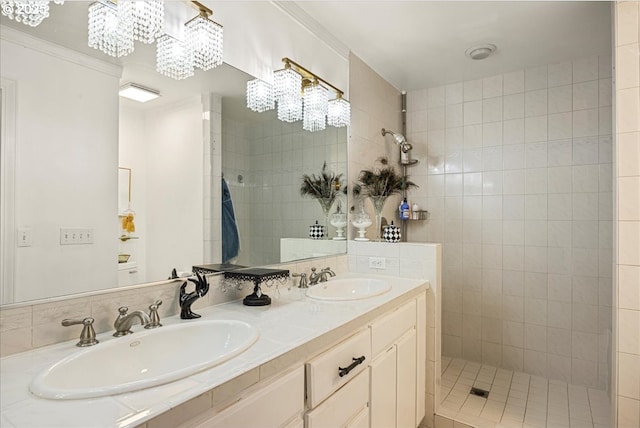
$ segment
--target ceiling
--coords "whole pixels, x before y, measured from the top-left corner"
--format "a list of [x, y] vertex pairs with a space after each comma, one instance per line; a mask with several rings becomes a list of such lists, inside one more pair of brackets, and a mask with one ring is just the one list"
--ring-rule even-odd
[[[480, 78], [537, 65], [554, 63], [596, 54], [611, 54], [611, 3], [590, 1], [541, 1], [537, 2], [509, 1], [491, 2], [475, 1], [469, 2], [389, 1], [307, 1], [275, 2], [342, 54], [351, 50], [399, 90], [409, 90], [430, 87], [457, 81]], [[103, 60], [124, 66], [122, 83], [133, 81], [159, 90], [164, 94], [161, 99], [145, 104], [127, 102], [138, 108], [151, 108], [170, 103], [188, 93], [196, 95], [204, 91], [212, 91], [234, 99], [233, 110], [240, 114], [248, 114], [249, 110], [244, 107], [244, 86], [251, 76], [229, 66], [221, 67], [205, 72], [197, 69], [196, 76], [179, 82], [155, 73], [155, 46], [136, 43], [134, 54], [121, 58], [112, 58], [87, 46], [87, 8], [91, 1], [68, 1], [62, 6], [52, 5], [51, 16], [32, 29], [2, 16], [2, 25], [6, 25]], [[174, 22], [184, 22], [195, 13], [185, 2], [165, 1], [165, 7]], [[466, 48], [483, 43], [497, 44], [497, 51], [486, 60], [474, 61], [464, 55]], [[255, 114], [250, 120], [261, 120], [262, 116]], [[170, 21], [167, 25], [180, 25]]]
[[[410, 90], [430, 87], [462, 80], [470, 80], [539, 65], [555, 63], [592, 55], [611, 54], [611, 3], [591, 1], [493, 1], [299, 1], [295, 4], [314, 19], [331, 34], [399, 90]], [[484, 61], [474, 61], [464, 55], [469, 47], [489, 43], [497, 46], [496, 52]]]

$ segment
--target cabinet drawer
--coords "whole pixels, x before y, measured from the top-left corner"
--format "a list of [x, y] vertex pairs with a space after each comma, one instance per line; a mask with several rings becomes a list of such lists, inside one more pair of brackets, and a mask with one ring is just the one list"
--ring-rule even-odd
[[368, 420], [369, 374], [368, 369], [361, 372], [343, 387], [315, 409], [306, 414], [306, 428], [332, 428], [348, 426], [359, 427]]
[[[371, 348], [370, 333], [369, 329], [365, 329], [354, 335], [310, 361], [306, 363], [307, 385], [307, 396], [310, 408], [314, 408], [336, 390], [353, 378], [365, 368], [370, 360], [371, 356]], [[347, 374], [342, 377], [339, 376], [339, 367], [345, 368], [353, 363], [353, 358], [358, 358], [364, 356], [365, 360], [354, 368]]]
[[396, 310], [371, 324], [372, 350], [372, 355], [376, 356], [381, 352], [385, 350], [390, 346], [409, 329], [415, 327], [416, 323], [416, 300], [411, 300]]

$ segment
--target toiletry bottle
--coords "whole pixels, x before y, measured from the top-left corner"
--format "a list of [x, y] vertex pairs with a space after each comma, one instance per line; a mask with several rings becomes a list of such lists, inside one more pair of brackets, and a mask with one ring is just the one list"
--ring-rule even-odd
[[417, 220], [419, 215], [418, 213], [419, 209], [419, 208], [418, 204], [414, 203], [412, 207], [412, 219]]
[[409, 218], [409, 205], [407, 201], [407, 200], [406, 196], [403, 200], [402, 204], [400, 206], [400, 216], [401, 220], [408, 220]]

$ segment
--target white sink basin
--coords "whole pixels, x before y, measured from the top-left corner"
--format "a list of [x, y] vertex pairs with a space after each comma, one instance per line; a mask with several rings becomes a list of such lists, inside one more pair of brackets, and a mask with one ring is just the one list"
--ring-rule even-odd
[[244, 322], [228, 320], [211, 320], [166, 326], [151, 330], [139, 331], [127, 336], [111, 340], [77, 352], [59, 361], [37, 375], [29, 387], [35, 395], [50, 399], [75, 399], [99, 397], [138, 390], [174, 381], [222, 363], [243, 352], [255, 343], [259, 335], [256, 328]]
[[311, 298], [321, 300], [340, 301], [357, 300], [369, 298], [383, 294], [391, 290], [391, 285], [386, 281], [380, 279], [362, 278], [345, 278], [343, 279], [332, 279], [327, 281], [310, 287], [307, 291], [307, 296]]

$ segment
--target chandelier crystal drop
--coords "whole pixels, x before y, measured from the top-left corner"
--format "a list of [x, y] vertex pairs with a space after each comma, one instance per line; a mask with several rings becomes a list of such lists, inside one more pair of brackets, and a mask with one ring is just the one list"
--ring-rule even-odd
[[259, 79], [255, 79], [247, 82], [247, 107], [252, 110], [260, 113], [265, 111], [274, 109], [275, 105], [273, 94], [273, 87], [268, 83]]
[[290, 68], [286, 68], [274, 72], [274, 97], [278, 104], [277, 113], [278, 119], [285, 122], [295, 122], [302, 119], [303, 111], [303, 105], [301, 93], [302, 80], [302, 76]]
[[[2, 14], [8, 17], [8, 18], [32, 27], [39, 25], [45, 18], [49, 17], [49, 0], [2, 0], [0, 4], [2, 10]], [[62, 5], [65, 0], [53, 0], [55, 4]]]
[[89, 7], [88, 46], [98, 49], [111, 56], [116, 57], [120, 57], [125, 56], [133, 52], [134, 48], [133, 26], [134, 26], [133, 4], [129, 1], [122, 1], [115, 3], [105, 0], [92, 3]]
[[350, 125], [350, 103], [340, 96], [333, 100], [329, 101], [328, 107], [327, 120], [327, 124], [334, 127], [344, 127]]
[[164, 33], [164, 0], [149, 0], [141, 1], [133, 1], [133, 35], [134, 39], [147, 44], [151, 44]]
[[304, 88], [303, 94], [304, 104], [303, 125], [303, 129], [312, 132], [320, 131], [326, 129], [326, 118], [328, 107], [328, 91], [318, 83], [315, 83]]
[[277, 102], [277, 116], [279, 120], [290, 123], [298, 121], [303, 118], [303, 102], [302, 98], [299, 94], [297, 97], [289, 98], [282, 99]]
[[206, 71], [222, 64], [223, 52], [223, 29], [221, 25], [209, 19], [201, 14], [185, 24], [186, 30], [186, 47], [193, 52], [194, 66]]
[[274, 72], [274, 96], [276, 101], [293, 98], [301, 98], [302, 76], [290, 68], [286, 68]]
[[156, 69], [159, 73], [177, 80], [184, 79], [194, 75], [193, 58], [191, 51], [187, 49], [184, 43], [168, 35], [164, 35], [157, 40], [157, 62]]

